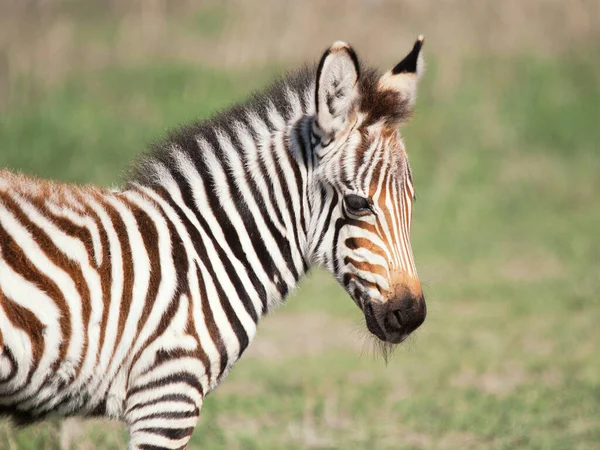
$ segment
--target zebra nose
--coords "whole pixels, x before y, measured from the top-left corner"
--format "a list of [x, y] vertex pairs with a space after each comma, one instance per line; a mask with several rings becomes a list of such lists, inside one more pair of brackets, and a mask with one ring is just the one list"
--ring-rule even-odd
[[404, 339], [424, 322], [427, 312], [426, 304], [422, 294], [417, 296], [409, 293], [404, 294], [387, 302], [388, 310], [384, 322], [384, 331], [391, 342], [400, 341]]

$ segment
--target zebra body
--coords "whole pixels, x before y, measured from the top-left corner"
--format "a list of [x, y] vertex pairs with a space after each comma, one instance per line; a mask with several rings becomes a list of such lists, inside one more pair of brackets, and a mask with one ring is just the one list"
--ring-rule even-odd
[[351, 47], [338, 42], [323, 55], [318, 69], [302, 69], [253, 99], [210, 120], [177, 130], [138, 163], [122, 191], [64, 185], [0, 171], [0, 413], [26, 424], [49, 415], [104, 415], [124, 420], [131, 431], [130, 448], [184, 448], [196, 424], [203, 398], [218, 385], [251, 342], [259, 319], [282, 302], [312, 265], [321, 264], [336, 276], [365, 314], [368, 328], [384, 342], [399, 343], [424, 320], [425, 310], [408, 238], [414, 189], [402, 143], [396, 130], [412, 107], [421, 39], [410, 54], [384, 77], [362, 70]]

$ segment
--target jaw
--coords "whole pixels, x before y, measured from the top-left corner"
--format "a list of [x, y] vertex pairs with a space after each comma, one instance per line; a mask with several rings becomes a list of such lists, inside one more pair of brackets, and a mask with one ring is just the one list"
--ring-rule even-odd
[[372, 336], [377, 337], [373, 341], [375, 353], [379, 354], [383, 359], [386, 364], [387, 364], [391, 355], [399, 343], [403, 341], [404, 337], [399, 336], [400, 340], [392, 340], [388, 335], [387, 337], [382, 327], [377, 320], [374, 314], [372, 307], [367, 305], [364, 310], [367, 327]]
[[365, 295], [359, 283], [352, 279], [348, 284], [341, 281], [340, 282], [346, 289], [348, 293], [355, 303], [361, 310], [364, 314], [368, 331], [374, 336], [383, 344], [392, 344], [401, 342], [401, 340], [391, 340], [384, 330], [384, 324], [381, 323], [375, 313], [372, 302], [367, 300], [368, 297]]

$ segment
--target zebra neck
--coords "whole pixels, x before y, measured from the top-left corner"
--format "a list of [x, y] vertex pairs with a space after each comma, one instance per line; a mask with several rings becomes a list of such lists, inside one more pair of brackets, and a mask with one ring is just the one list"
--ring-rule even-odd
[[228, 127], [220, 127], [177, 136], [139, 165], [137, 179], [132, 180], [133, 184], [159, 193], [171, 206], [184, 226], [185, 240], [191, 243], [190, 253], [199, 261], [199, 268], [215, 285], [224, 284], [223, 275], [231, 288], [227, 297], [234, 293], [248, 305], [260, 303], [260, 308], [249, 312], [254, 321], [282, 302], [308, 270], [307, 237], [311, 214], [309, 191], [313, 164], [310, 140], [310, 116], [304, 115], [298, 119], [284, 123], [277, 127], [268, 122], [253, 118], [247, 123], [238, 122]]

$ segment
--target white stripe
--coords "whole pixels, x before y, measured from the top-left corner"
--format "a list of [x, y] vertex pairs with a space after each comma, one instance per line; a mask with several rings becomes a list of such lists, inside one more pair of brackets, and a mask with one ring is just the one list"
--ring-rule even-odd
[[[0, 394], [4, 395], [12, 391], [21, 387], [26, 383], [28, 374], [33, 362], [32, 349], [32, 344], [28, 333], [18, 328], [14, 327], [8, 318], [4, 309], [0, 302], [0, 328], [3, 332], [4, 346], [10, 350], [14, 360], [16, 361], [16, 372], [9, 382], [0, 382]], [[12, 397], [8, 397], [4, 403], [9, 403]], [[8, 358], [5, 363], [10, 364]]]
[[[137, 408], [127, 414], [127, 422], [133, 423], [143, 417], [157, 412], [157, 406], [153, 404], [138, 408]], [[196, 405], [183, 401], [166, 401], [163, 403], [165, 408], [168, 406], [168, 411], [175, 411], [184, 413], [186, 412], [188, 413], [193, 412], [197, 409]]]
[[83, 363], [80, 370], [78, 379], [70, 385], [70, 389], [77, 390], [91, 376], [97, 356], [100, 333], [100, 323], [102, 318], [103, 308], [102, 292], [100, 279], [96, 270], [90, 266], [88, 253], [84, 244], [78, 239], [67, 234], [44, 216], [32, 205], [27, 201], [14, 193], [13, 198], [17, 201], [30, 220], [44, 231], [62, 253], [71, 261], [80, 266], [89, 294], [91, 308], [88, 327], [86, 335], [81, 338], [87, 340], [87, 347]]
[[375, 284], [379, 285], [383, 290], [387, 291], [391, 290], [387, 279], [380, 275], [373, 272], [368, 271], [360, 269], [348, 262], [343, 268], [343, 272], [357, 275], [362, 279]]
[[[176, 429], [191, 428], [195, 427], [198, 419], [196, 415], [191, 417], [183, 418], [155, 418], [145, 419], [135, 423], [129, 427], [129, 432], [134, 433], [141, 429], [153, 428], [166, 429]], [[169, 409], [164, 412], [179, 412]], [[154, 440], [152, 440], [152, 444], [155, 445]], [[160, 436], [159, 434], [154, 436]]]
[[152, 307], [150, 314], [145, 323], [141, 331], [132, 353], [137, 353], [150, 337], [159, 325], [164, 313], [170, 305], [174, 298], [175, 291], [177, 288], [177, 274], [175, 270], [175, 264], [172, 255], [172, 237], [164, 217], [158, 211], [153, 204], [134, 191], [130, 191], [123, 195], [142, 210], [150, 217], [158, 235], [158, 244], [160, 264], [160, 284], [155, 298], [150, 300]]
[[[281, 133], [274, 136], [274, 154], [269, 153], [271, 157], [276, 158], [279, 162], [279, 166], [284, 174], [283, 178], [283, 182], [286, 186], [279, 185], [279, 178], [273, 178], [272, 182], [276, 185], [275, 190], [277, 201], [282, 206], [288, 229], [288, 239], [290, 243], [292, 251], [292, 255], [297, 272], [301, 274], [304, 272], [303, 265], [304, 264], [300, 250], [305, 247], [306, 237], [302, 233], [302, 228], [299, 222], [300, 205], [302, 200], [299, 193], [299, 186], [296, 185], [297, 181], [301, 182], [303, 180], [296, 180], [296, 176], [289, 162], [289, 149], [285, 144], [287, 137]], [[300, 233], [299, 238], [301, 249], [296, 249], [294, 237], [290, 235], [293, 231], [292, 223], [296, 223], [297, 233]], [[292, 210], [288, 209], [282, 194], [284, 190], [288, 192], [292, 201]]]
[[[207, 254], [209, 259], [209, 263], [215, 272], [217, 277], [227, 297], [220, 301], [229, 301], [242, 325], [246, 330], [249, 337], [253, 337], [256, 330], [256, 324], [252, 319], [238, 295], [224, 266], [219, 257], [216, 249], [212, 241], [208, 236], [204, 237], [204, 232], [202, 229], [203, 241], [207, 250]], [[230, 196], [226, 178], [221, 165], [216, 158], [210, 147], [201, 145], [201, 152], [207, 163], [213, 177], [218, 197], [224, 210], [226, 211], [231, 221], [234, 222], [234, 214], [231, 207], [233, 200]], [[217, 228], [218, 222], [209, 209], [202, 183], [190, 183], [193, 190], [197, 211], [206, 211], [203, 216], [207, 222], [214, 224], [214, 228]], [[232, 262], [237, 259], [231, 254], [227, 244], [227, 240], [217, 240], [227, 252], [227, 258]], [[237, 219], [241, 221], [238, 214]]]
[[255, 183], [262, 197], [265, 201], [264, 204], [271, 221], [282, 235], [286, 234], [286, 230], [285, 225], [280, 222], [273, 206], [270, 201], [266, 201], [269, 197], [268, 185], [262, 174], [260, 167], [260, 154], [246, 126], [241, 123], [236, 123], [236, 134], [241, 144], [244, 155], [244, 168], [245, 174], [251, 177]]
[[72, 374], [72, 367], [79, 363], [84, 340], [84, 335], [81, 306], [81, 299], [73, 281], [68, 274], [54, 264], [44, 253], [28, 230], [20, 224], [14, 215], [0, 203], [0, 222], [8, 234], [12, 237], [13, 241], [18, 242], [25, 257], [43, 274], [55, 282], [64, 297], [69, 309], [68, 313], [71, 318], [71, 334], [65, 358], [57, 372], [58, 376], [70, 381]]
[[72, 209], [62, 206], [57, 205], [48, 200], [47, 200], [45, 205], [51, 213], [57, 216], [68, 220], [77, 226], [85, 228], [89, 231], [91, 237], [95, 262], [97, 267], [101, 266], [103, 259], [103, 250], [102, 248], [100, 234], [97, 223], [89, 216], [83, 216], [78, 214]]
[[[245, 180], [245, 176], [247, 172], [239, 158], [228, 137], [223, 135], [218, 135], [219, 143], [226, 152], [233, 176], [236, 181], [240, 186], [240, 191], [247, 206], [259, 229], [266, 230], [260, 237], [264, 244], [274, 252], [278, 253], [281, 262], [283, 258], [277, 246], [269, 247], [273, 242], [269, 241], [270, 233], [266, 231], [267, 226], [255, 198], [251, 195], [251, 191]], [[227, 213], [238, 234], [242, 246], [251, 266], [267, 292], [268, 299], [274, 302], [279, 301], [280, 295], [278, 289], [271, 281], [267, 273], [262, 270], [262, 265], [241, 217], [235, 208], [226, 207]], [[251, 297], [256, 300], [255, 308], [258, 315], [262, 314], [262, 304], [257, 294]], [[267, 197], [263, 197], [264, 203], [274, 213], [271, 203]], [[256, 184], [265, 189], [265, 180]], [[241, 267], [238, 273], [245, 274], [246, 268]], [[189, 173], [192, 174], [191, 161], [187, 163], [191, 169]], [[252, 286], [249, 278], [245, 285]], [[286, 234], [284, 227], [282, 233], [285, 238]], [[225, 237], [223, 236], [218, 239], [225, 241]], [[224, 199], [224, 203], [228, 203], [228, 199]], [[276, 220], [275, 215], [271, 216]]]
[[[0, 398], [0, 403], [7, 404], [28, 396], [38, 390], [44, 381], [51, 373], [51, 366], [58, 358], [60, 345], [63, 337], [61, 333], [60, 322], [61, 315], [53, 300], [35, 285], [10, 268], [8, 264], [0, 263], [0, 282], [5, 296], [15, 303], [28, 310], [35, 315], [44, 327], [43, 335], [44, 343], [44, 351], [26, 388], [21, 391], [17, 395], [7, 398]], [[18, 356], [22, 353], [22, 349], [9, 347], [14, 356]], [[4, 332], [5, 337], [7, 333], [7, 329], [0, 327]]]
[[136, 332], [146, 301], [150, 277], [150, 261], [141, 235], [137, 226], [137, 222], [130, 209], [117, 197], [107, 196], [106, 201], [111, 204], [124, 222], [131, 253], [133, 266], [133, 286], [131, 302], [125, 326], [106, 375], [100, 386], [100, 391], [104, 391], [110, 383], [126, 357], [131, 357], [131, 349], [136, 336]]
[[186, 373], [196, 375], [200, 378], [205, 369], [200, 360], [194, 357], [181, 357], [167, 361], [139, 376], [135, 380], [131, 388], [142, 387], [155, 381], [167, 378], [171, 375], [182, 373]]
[[291, 108], [291, 114], [288, 123], [292, 124], [296, 121], [300, 119], [304, 113], [302, 107], [298, 94], [294, 91], [288, 86], [286, 86], [286, 98], [288, 106]]
[[151, 445], [155, 447], [169, 449], [180, 449], [189, 442], [189, 437], [185, 437], [177, 440], [172, 439], [156, 434], [147, 432], [137, 431], [130, 442], [130, 448], [136, 448], [140, 445], [145, 444]]
[[196, 389], [191, 389], [189, 383], [179, 382], [171, 383], [151, 389], [142, 390], [133, 394], [128, 398], [126, 415], [128, 414], [128, 410], [134, 407], [138, 404], [147, 403], [165, 396], [173, 394], [181, 394], [191, 399], [195, 404], [199, 405], [202, 400], [202, 396]]
[[[157, 352], [162, 350], [168, 352], [180, 349], [191, 351], [195, 350], [198, 346], [196, 339], [191, 335], [186, 332], [189, 309], [189, 302], [186, 295], [181, 295], [179, 301], [179, 306], [177, 312], [170, 320], [168, 327], [153, 341], [145, 346], [142, 353], [131, 370], [129, 377], [129, 385], [134, 386], [144, 384], [146, 377], [155, 372], [156, 368], [152, 368], [149, 372], [147, 372], [155, 363]], [[194, 372], [200, 379], [205, 371], [204, 366], [200, 363], [200, 367]], [[177, 358], [175, 360], [178, 364], [183, 358]], [[201, 363], [196, 357], [196, 362]]]
[[[245, 225], [234, 205], [234, 199], [229, 189], [225, 172], [220, 162], [215, 155], [211, 146], [205, 141], [199, 140], [198, 144], [202, 150], [207, 166], [215, 180], [215, 184], [222, 186], [217, 196], [223, 210], [236, 230], [243, 248], [257, 272], [263, 269], [246, 229]], [[196, 206], [199, 211], [208, 211], [204, 216], [206, 220], [210, 218], [213, 222], [214, 235], [225, 250], [228, 258], [237, 268], [236, 273], [243, 278], [244, 285], [252, 291], [247, 292], [252, 299], [258, 315], [262, 314], [262, 304], [254, 287], [247, 275], [246, 269], [229, 248], [225, 237], [222, 233], [218, 220], [213, 215], [207, 198], [211, 193], [206, 192], [202, 183], [194, 182], [200, 177], [190, 160], [180, 151], [178, 161], [179, 165], [192, 189]], [[263, 232], [260, 237], [267, 248], [272, 249], [271, 255], [276, 265], [289, 283], [295, 283], [294, 278], [287, 266], [272, 235], [268, 232]], [[254, 207], [254, 216], [259, 230], [268, 230], [263, 217], [260, 212], [256, 213], [256, 205], [250, 204], [249, 207]], [[267, 292], [277, 293], [273, 285], [269, 288], [270, 283], [265, 285]], [[262, 278], [266, 279], [264, 273]], [[268, 297], [268, 301], [273, 299]]]
[[272, 132], [276, 130], [282, 130], [286, 127], [286, 123], [284, 118], [279, 112], [276, 108], [273, 102], [269, 99], [269, 105], [267, 109], [267, 113], [268, 119], [272, 126]]
[[[219, 328], [219, 333], [222, 337], [226, 348], [229, 360], [236, 359], [240, 350], [238, 338], [229, 322], [221, 304], [220, 300], [212, 284], [212, 280], [208, 272], [205, 268], [205, 264], [209, 264], [213, 265], [213, 261], [203, 261], [199, 258], [197, 262], [201, 269], [206, 288], [209, 291], [209, 285], [213, 288], [207, 294], [211, 310], [213, 313], [216, 323]], [[182, 210], [190, 222], [196, 227], [207, 250], [207, 253], [214, 253], [214, 248], [207, 246], [210, 239], [206, 234], [194, 214], [187, 206], [183, 200], [179, 187], [166, 168], [160, 164], [156, 164], [155, 169], [160, 178], [162, 186], [166, 189], [172, 199]], [[207, 214], [205, 218], [213, 229], [215, 221], [211, 214]], [[226, 276], [223, 280], [229, 280]], [[201, 211], [204, 209], [197, 209]]]
[[95, 392], [90, 403], [90, 404], [95, 405], [103, 399], [105, 392], [97, 390], [97, 386], [107, 377], [107, 371], [114, 350], [119, 320], [121, 302], [123, 293], [124, 281], [123, 259], [121, 245], [119, 238], [109, 215], [103, 207], [91, 198], [87, 198], [86, 202], [90, 208], [94, 211], [100, 220], [101, 225], [107, 235], [109, 248], [107, 253], [110, 257], [111, 271], [111, 282], [110, 301], [107, 322], [105, 326], [104, 342], [100, 343], [101, 347], [100, 355], [96, 369], [96, 375], [90, 383], [90, 392]]
[[[199, 281], [197, 277], [195, 264], [199, 259], [191, 239], [181, 221], [177, 215], [173, 210], [162, 198], [149, 188], [138, 186], [141, 189], [150, 197], [160, 205], [163, 211], [176, 229], [178, 238], [181, 239], [187, 251], [189, 268], [188, 275], [190, 286], [190, 292], [192, 299], [192, 311], [195, 325], [195, 329], [198, 334], [201, 345], [211, 364], [211, 372], [210, 387], [206, 392], [215, 387], [218, 380], [211, 375], [218, 374], [221, 358], [228, 355], [221, 355], [211, 337], [207, 329], [199, 290], [197, 288]], [[223, 317], [224, 313], [218, 300], [214, 306], [211, 305], [211, 310], [215, 316], [215, 321], [217, 316]], [[221, 327], [227, 322], [226, 319], [216, 323], [221, 335]], [[230, 328], [229, 334], [234, 334]], [[238, 346], [236, 353], [240, 350]]]

